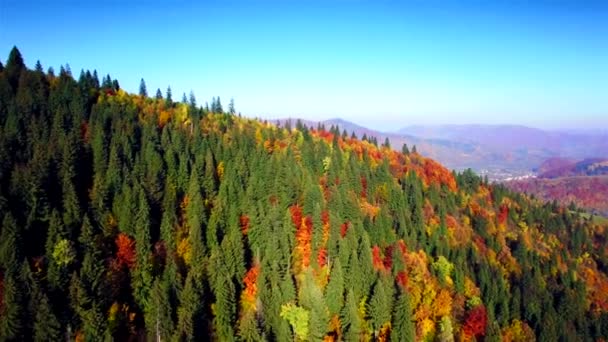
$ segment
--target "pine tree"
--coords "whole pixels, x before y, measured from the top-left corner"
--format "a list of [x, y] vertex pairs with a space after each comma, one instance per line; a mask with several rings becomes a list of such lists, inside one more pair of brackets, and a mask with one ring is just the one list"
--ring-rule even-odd
[[345, 340], [350, 341], [358, 341], [362, 332], [361, 326], [362, 324], [360, 317], [359, 318], [358, 305], [355, 296], [352, 290], [349, 290], [346, 299], [345, 305], [343, 309], [341, 318], [344, 335]]
[[165, 103], [166, 107], [171, 107], [173, 106], [172, 93], [170, 85], [167, 89], [166, 94]]
[[20, 263], [19, 259], [20, 257], [18, 253], [21, 249], [17, 227], [17, 223], [11, 213], [6, 213], [2, 222], [2, 230], [0, 233], [0, 267], [6, 272], [17, 272]]
[[157, 88], [156, 94], [155, 97], [156, 100], [162, 100], [163, 98], [162, 92], [161, 92], [160, 88]]
[[138, 210], [136, 214], [135, 221], [136, 261], [136, 265], [133, 271], [133, 293], [136, 301], [141, 308], [146, 308], [149, 300], [149, 294], [152, 284], [152, 271], [150, 246], [151, 242], [150, 231], [150, 211], [147, 199], [144, 193], [143, 188], [139, 188], [138, 195]]
[[415, 328], [413, 321], [413, 314], [410, 302], [410, 295], [405, 291], [400, 291], [397, 298], [393, 311], [391, 337], [391, 341], [414, 341], [416, 337]]
[[335, 315], [339, 315], [343, 306], [344, 300], [344, 282], [340, 260], [339, 258], [335, 258], [333, 264], [330, 274], [330, 279], [326, 289], [326, 300], [329, 312], [331, 316]]
[[228, 112], [233, 115], [234, 115], [236, 111], [235, 112], [235, 107], [234, 100], [232, 97], [229, 103]]
[[192, 272], [189, 272], [186, 280], [185, 285], [179, 296], [179, 306], [177, 309], [177, 316], [178, 320], [175, 332], [175, 337], [178, 339], [192, 340], [197, 338], [196, 333], [200, 330], [200, 325], [202, 302], [202, 294], [196, 280], [194, 278]]
[[369, 315], [371, 319], [375, 336], [377, 337], [380, 330], [385, 323], [390, 323], [391, 319], [393, 296], [393, 280], [388, 276], [383, 276], [378, 278], [374, 287], [369, 304]]
[[3, 285], [2, 302], [0, 306], [0, 339], [15, 340], [19, 339], [23, 327], [23, 323], [21, 320], [22, 311], [21, 300], [21, 296], [19, 290], [19, 286], [13, 276], [10, 273], [5, 275], [2, 284]]
[[57, 319], [53, 313], [46, 295], [40, 293], [37, 303], [34, 325], [34, 341], [55, 341], [60, 339], [60, 325]]
[[151, 299], [146, 309], [145, 316], [146, 328], [148, 332], [148, 336], [153, 340], [159, 341], [164, 340], [170, 340], [173, 330], [174, 325], [172, 315], [172, 310], [169, 295], [169, 285], [167, 277], [163, 277], [162, 280], [160, 278], [156, 278], [152, 287], [151, 294]]
[[148, 96], [145, 82], [143, 78], [141, 78], [139, 88], [139, 95], [144, 98]]
[[15, 45], [11, 50], [8, 58], [3, 72], [5, 73], [9, 82], [12, 87], [14, 93], [16, 93], [19, 81], [21, 74], [26, 68], [21, 54]]

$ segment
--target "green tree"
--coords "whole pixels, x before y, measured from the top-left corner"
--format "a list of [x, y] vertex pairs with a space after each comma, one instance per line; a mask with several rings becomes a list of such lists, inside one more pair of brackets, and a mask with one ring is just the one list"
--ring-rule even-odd
[[377, 337], [380, 330], [384, 324], [391, 322], [391, 317], [393, 297], [393, 280], [388, 276], [381, 276], [376, 281], [369, 304], [369, 317], [370, 315], [375, 336]]
[[139, 95], [144, 98], [148, 96], [145, 82], [143, 78], [141, 78], [139, 88]]
[[345, 304], [342, 312], [341, 319], [344, 335], [345, 340], [350, 341], [358, 341], [362, 332], [362, 324], [361, 319], [359, 315], [358, 309], [358, 305], [353, 291], [349, 290], [347, 295]]
[[405, 291], [400, 291], [394, 306], [393, 313], [392, 322], [391, 341], [414, 341], [416, 337], [415, 330], [415, 326], [413, 320], [413, 314], [409, 294]]
[[57, 319], [53, 313], [46, 295], [40, 293], [37, 303], [34, 325], [34, 341], [55, 341], [60, 339], [60, 325]]
[[14, 92], [16, 92], [20, 77], [22, 72], [26, 70], [26, 67], [21, 54], [15, 45], [11, 50], [5, 66], [3, 71], [7, 76], [8, 81], [12, 87]]
[[23, 326], [21, 319], [22, 310], [21, 301], [21, 296], [18, 287], [19, 286], [11, 274], [7, 274], [3, 280], [2, 284], [3, 288], [2, 298], [2, 302], [0, 306], [0, 340], [8, 340], [19, 339]]
[[327, 304], [328, 309], [331, 316], [340, 314], [344, 301], [344, 281], [341, 264], [339, 258], [335, 258], [330, 274], [330, 279], [326, 289], [326, 293], [325, 296]]
[[149, 294], [152, 284], [152, 271], [150, 245], [151, 244], [150, 229], [150, 211], [147, 199], [142, 188], [140, 188], [138, 198], [138, 211], [136, 212], [135, 223], [136, 260], [136, 265], [133, 271], [133, 294], [137, 303], [142, 308], [146, 308], [149, 300]]

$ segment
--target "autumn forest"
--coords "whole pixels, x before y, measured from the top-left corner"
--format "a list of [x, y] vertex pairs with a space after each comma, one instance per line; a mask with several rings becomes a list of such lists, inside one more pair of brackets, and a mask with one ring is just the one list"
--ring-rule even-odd
[[189, 341], [605, 341], [608, 337], [608, 226], [575, 207], [543, 202], [482, 179], [471, 171], [455, 173], [418, 153], [413, 146], [393, 146], [334, 127], [308, 127], [301, 123], [277, 125], [239, 116], [232, 101], [225, 109], [219, 97], [202, 106], [192, 93], [175, 101], [170, 88], [149, 93], [142, 78], [139, 94], [124, 92], [118, 80], [86, 70], [74, 75], [68, 66], [45, 70], [39, 61], [30, 69], [16, 47], [0, 66], [0, 341]]

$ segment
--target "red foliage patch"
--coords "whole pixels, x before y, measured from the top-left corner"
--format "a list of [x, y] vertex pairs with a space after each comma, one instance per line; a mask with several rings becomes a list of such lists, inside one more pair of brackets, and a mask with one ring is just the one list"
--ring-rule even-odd
[[406, 273], [403, 271], [401, 271], [397, 273], [396, 280], [397, 284], [403, 289], [406, 289], [406, 287], [408, 283], [408, 277]]
[[257, 293], [257, 286], [256, 284], [258, 275], [260, 270], [258, 265], [256, 265], [249, 269], [244, 278], [243, 282], [245, 286], [244, 292], [247, 297], [251, 298], [255, 298], [255, 297]]
[[326, 210], [321, 213], [321, 218], [323, 225], [328, 225], [329, 223], [329, 212]]
[[361, 177], [360, 180], [362, 188], [360, 195], [361, 198], [365, 199], [367, 196], [367, 191], [368, 185], [367, 180], [365, 177]]
[[383, 258], [381, 254], [381, 250], [379, 246], [374, 246], [372, 249], [372, 257], [373, 265], [376, 270], [382, 270], [384, 269]]
[[241, 231], [243, 235], [247, 235], [248, 230], [249, 226], [249, 220], [248, 216], [244, 215], [241, 215], [239, 219]]
[[123, 233], [120, 233], [115, 240], [116, 248], [117, 246], [116, 258], [119, 264], [126, 265], [130, 270], [135, 264], [136, 259], [135, 246], [135, 241], [127, 235]]
[[470, 338], [476, 336], [484, 336], [486, 328], [487, 320], [487, 315], [485, 307], [482, 305], [478, 305], [469, 312], [463, 326], [463, 334]]
[[292, 222], [297, 229], [302, 223], [302, 209], [299, 205], [295, 205], [291, 207], [290, 206], [290, 210]]
[[458, 223], [456, 219], [452, 216], [451, 215], [447, 215], [446, 218], [446, 224], [449, 229], [455, 229], [458, 227]]
[[498, 223], [501, 224], [505, 224], [507, 220], [509, 212], [509, 209], [507, 205], [503, 204], [502, 206], [501, 204], [500, 210], [498, 216]]
[[257, 280], [260, 270], [259, 265], [253, 265], [247, 272], [243, 280], [244, 286], [245, 287], [241, 295], [242, 302], [245, 308], [254, 308], [255, 310], [255, 305], [257, 293]]
[[341, 225], [340, 229], [340, 233], [342, 238], [344, 238], [349, 228], [349, 222], [345, 222]]
[[383, 261], [383, 265], [386, 270], [390, 271], [392, 267], [392, 262], [393, 248], [395, 248], [391, 245], [390, 245], [385, 248], [385, 256]]
[[309, 266], [310, 264], [312, 232], [312, 218], [309, 216], [302, 218], [302, 208], [296, 205], [290, 208], [293, 223], [296, 229], [296, 240], [295, 253], [298, 263], [296, 267], [302, 267], [298, 271]]
[[327, 252], [326, 248], [321, 248], [318, 253], [317, 260], [318, 265], [321, 266], [321, 267], [326, 265], [327, 263]]

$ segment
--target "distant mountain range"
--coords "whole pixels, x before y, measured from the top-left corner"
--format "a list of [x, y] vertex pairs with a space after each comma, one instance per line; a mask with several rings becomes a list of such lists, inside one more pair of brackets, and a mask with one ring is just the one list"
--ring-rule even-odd
[[[600, 131], [582, 132], [551, 131], [515, 125], [447, 125], [429, 126], [407, 126], [394, 132], [383, 132], [367, 128], [345, 120], [337, 118], [319, 122], [302, 120], [307, 126], [315, 127], [319, 124], [324, 124], [328, 129], [330, 125], [339, 126], [341, 130], [346, 130], [349, 134], [353, 132], [360, 138], [364, 135], [376, 137], [379, 143], [388, 138], [393, 148], [400, 149], [404, 143], [411, 147], [416, 144], [418, 152], [440, 162], [450, 168], [460, 170], [469, 168], [498, 180], [524, 175], [537, 170], [541, 164], [548, 159], [557, 157], [578, 160], [589, 158], [608, 158], [608, 133]], [[290, 120], [294, 126], [297, 119], [280, 119], [273, 122], [283, 124]]]

